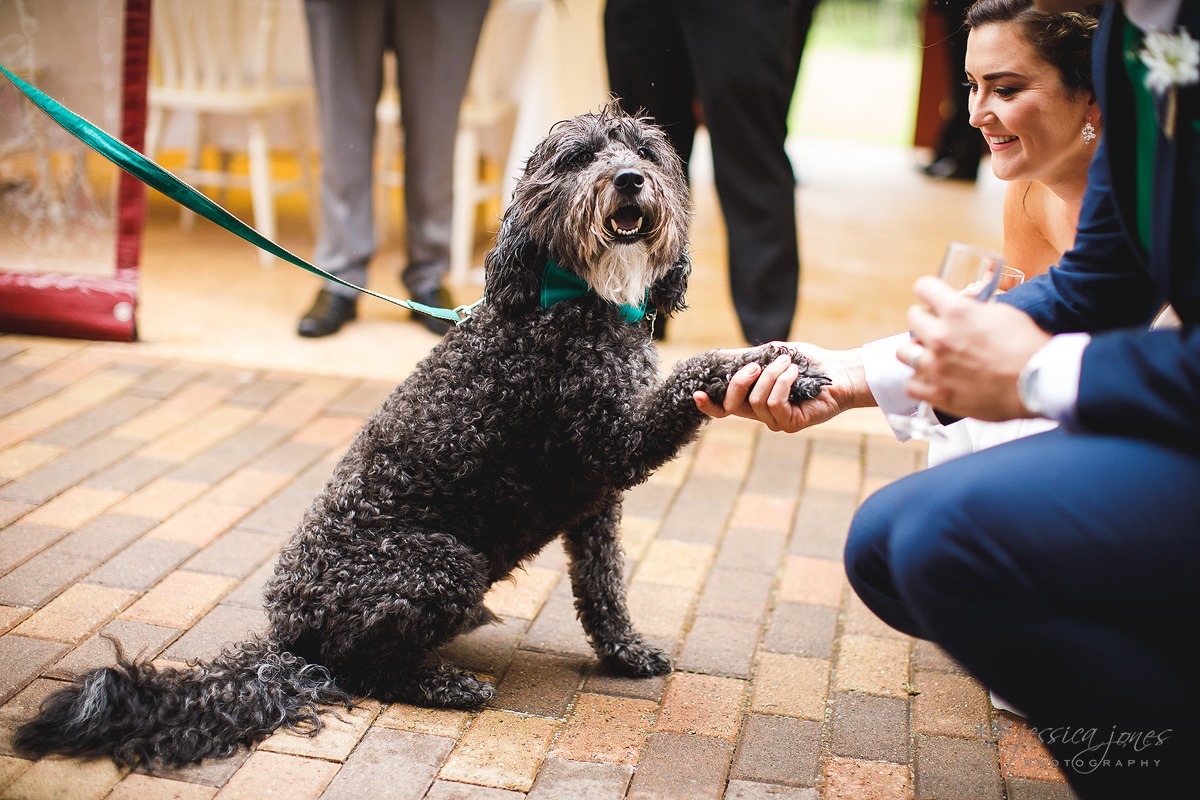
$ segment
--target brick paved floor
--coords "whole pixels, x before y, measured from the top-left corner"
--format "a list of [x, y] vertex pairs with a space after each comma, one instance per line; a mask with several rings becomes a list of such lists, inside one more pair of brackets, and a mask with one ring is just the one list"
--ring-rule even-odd
[[674, 654], [676, 670], [670, 677], [632, 681], [599, 673], [573, 613], [562, 548], [554, 544], [511, 581], [495, 586], [487, 603], [503, 620], [450, 645], [454, 659], [495, 679], [499, 691], [486, 708], [472, 714], [366, 702], [354, 712], [331, 715], [319, 737], [275, 734], [252, 752], [161, 775], [117, 770], [110, 762], [17, 758], [9, 745], [12, 729], [69, 675], [112, 659], [111, 635], [131, 653], [173, 664], [208, 655], [264, 625], [259, 596], [275, 554], [351, 437], [392, 385], [381, 382], [167, 361], [110, 346], [0, 335], [0, 798], [316, 798], [470, 800], [653, 798], [1037, 800], [1072, 796], [1020, 721], [994, 712], [984, 691], [934, 647], [888, 630], [859, 603], [845, 581], [839, 558], [849, 519], [863, 496], [920, 466], [924, 455], [887, 437], [829, 430], [784, 437], [743, 421], [713, 423], [695, 445], [628, 496], [623, 527], [631, 610], [640, 630]]

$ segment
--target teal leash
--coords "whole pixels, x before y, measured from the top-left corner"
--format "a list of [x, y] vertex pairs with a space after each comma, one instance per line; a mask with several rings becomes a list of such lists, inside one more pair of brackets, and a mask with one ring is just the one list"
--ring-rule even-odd
[[399, 299], [356, 285], [317, 267], [268, 239], [200, 192], [148, 158], [70, 110], [0, 65], [0, 72], [36, 105], [58, 124], [89, 147], [121, 169], [185, 207], [265, 251], [287, 262], [333, 282], [405, 308], [458, 324], [468, 318], [472, 309], [482, 300], [450, 310]]

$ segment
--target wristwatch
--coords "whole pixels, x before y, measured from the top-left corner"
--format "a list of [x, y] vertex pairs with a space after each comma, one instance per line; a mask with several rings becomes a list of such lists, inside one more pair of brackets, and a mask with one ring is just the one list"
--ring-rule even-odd
[[1017, 381], [1017, 389], [1020, 400], [1029, 413], [1035, 416], [1042, 416], [1044, 411], [1044, 405], [1038, 391], [1038, 383], [1041, 367], [1036, 353], [1025, 365], [1019, 373]]

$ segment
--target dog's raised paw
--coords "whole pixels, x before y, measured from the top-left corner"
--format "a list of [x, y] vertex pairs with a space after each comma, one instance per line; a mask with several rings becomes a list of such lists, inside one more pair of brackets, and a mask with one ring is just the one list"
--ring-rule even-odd
[[802, 373], [792, 385], [789, 395], [789, 401], [793, 404], [799, 404], [817, 397], [824, 387], [832, 384], [832, 380], [824, 374], [806, 374]]
[[671, 671], [672, 667], [669, 657], [656, 647], [640, 641], [635, 641], [614, 646], [604, 659], [604, 663], [620, 674], [635, 677], [644, 677], [667, 674]]

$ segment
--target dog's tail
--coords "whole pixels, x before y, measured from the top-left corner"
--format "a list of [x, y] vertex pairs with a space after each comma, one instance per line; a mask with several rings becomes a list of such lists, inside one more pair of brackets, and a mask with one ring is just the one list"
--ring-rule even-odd
[[351, 697], [337, 686], [327, 669], [285, 651], [273, 639], [255, 639], [229, 647], [211, 662], [194, 664], [192, 669], [158, 668], [147, 662], [130, 661], [118, 652], [118, 665], [92, 670], [44, 701], [37, 716], [17, 729], [12, 744], [19, 754], [34, 758], [53, 753], [84, 757], [107, 756], [123, 767], [142, 763], [178, 767], [208, 758], [230, 756], [241, 746], [251, 746], [282, 726], [314, 734], [320, 729], [319, 704], [351, 705]]

